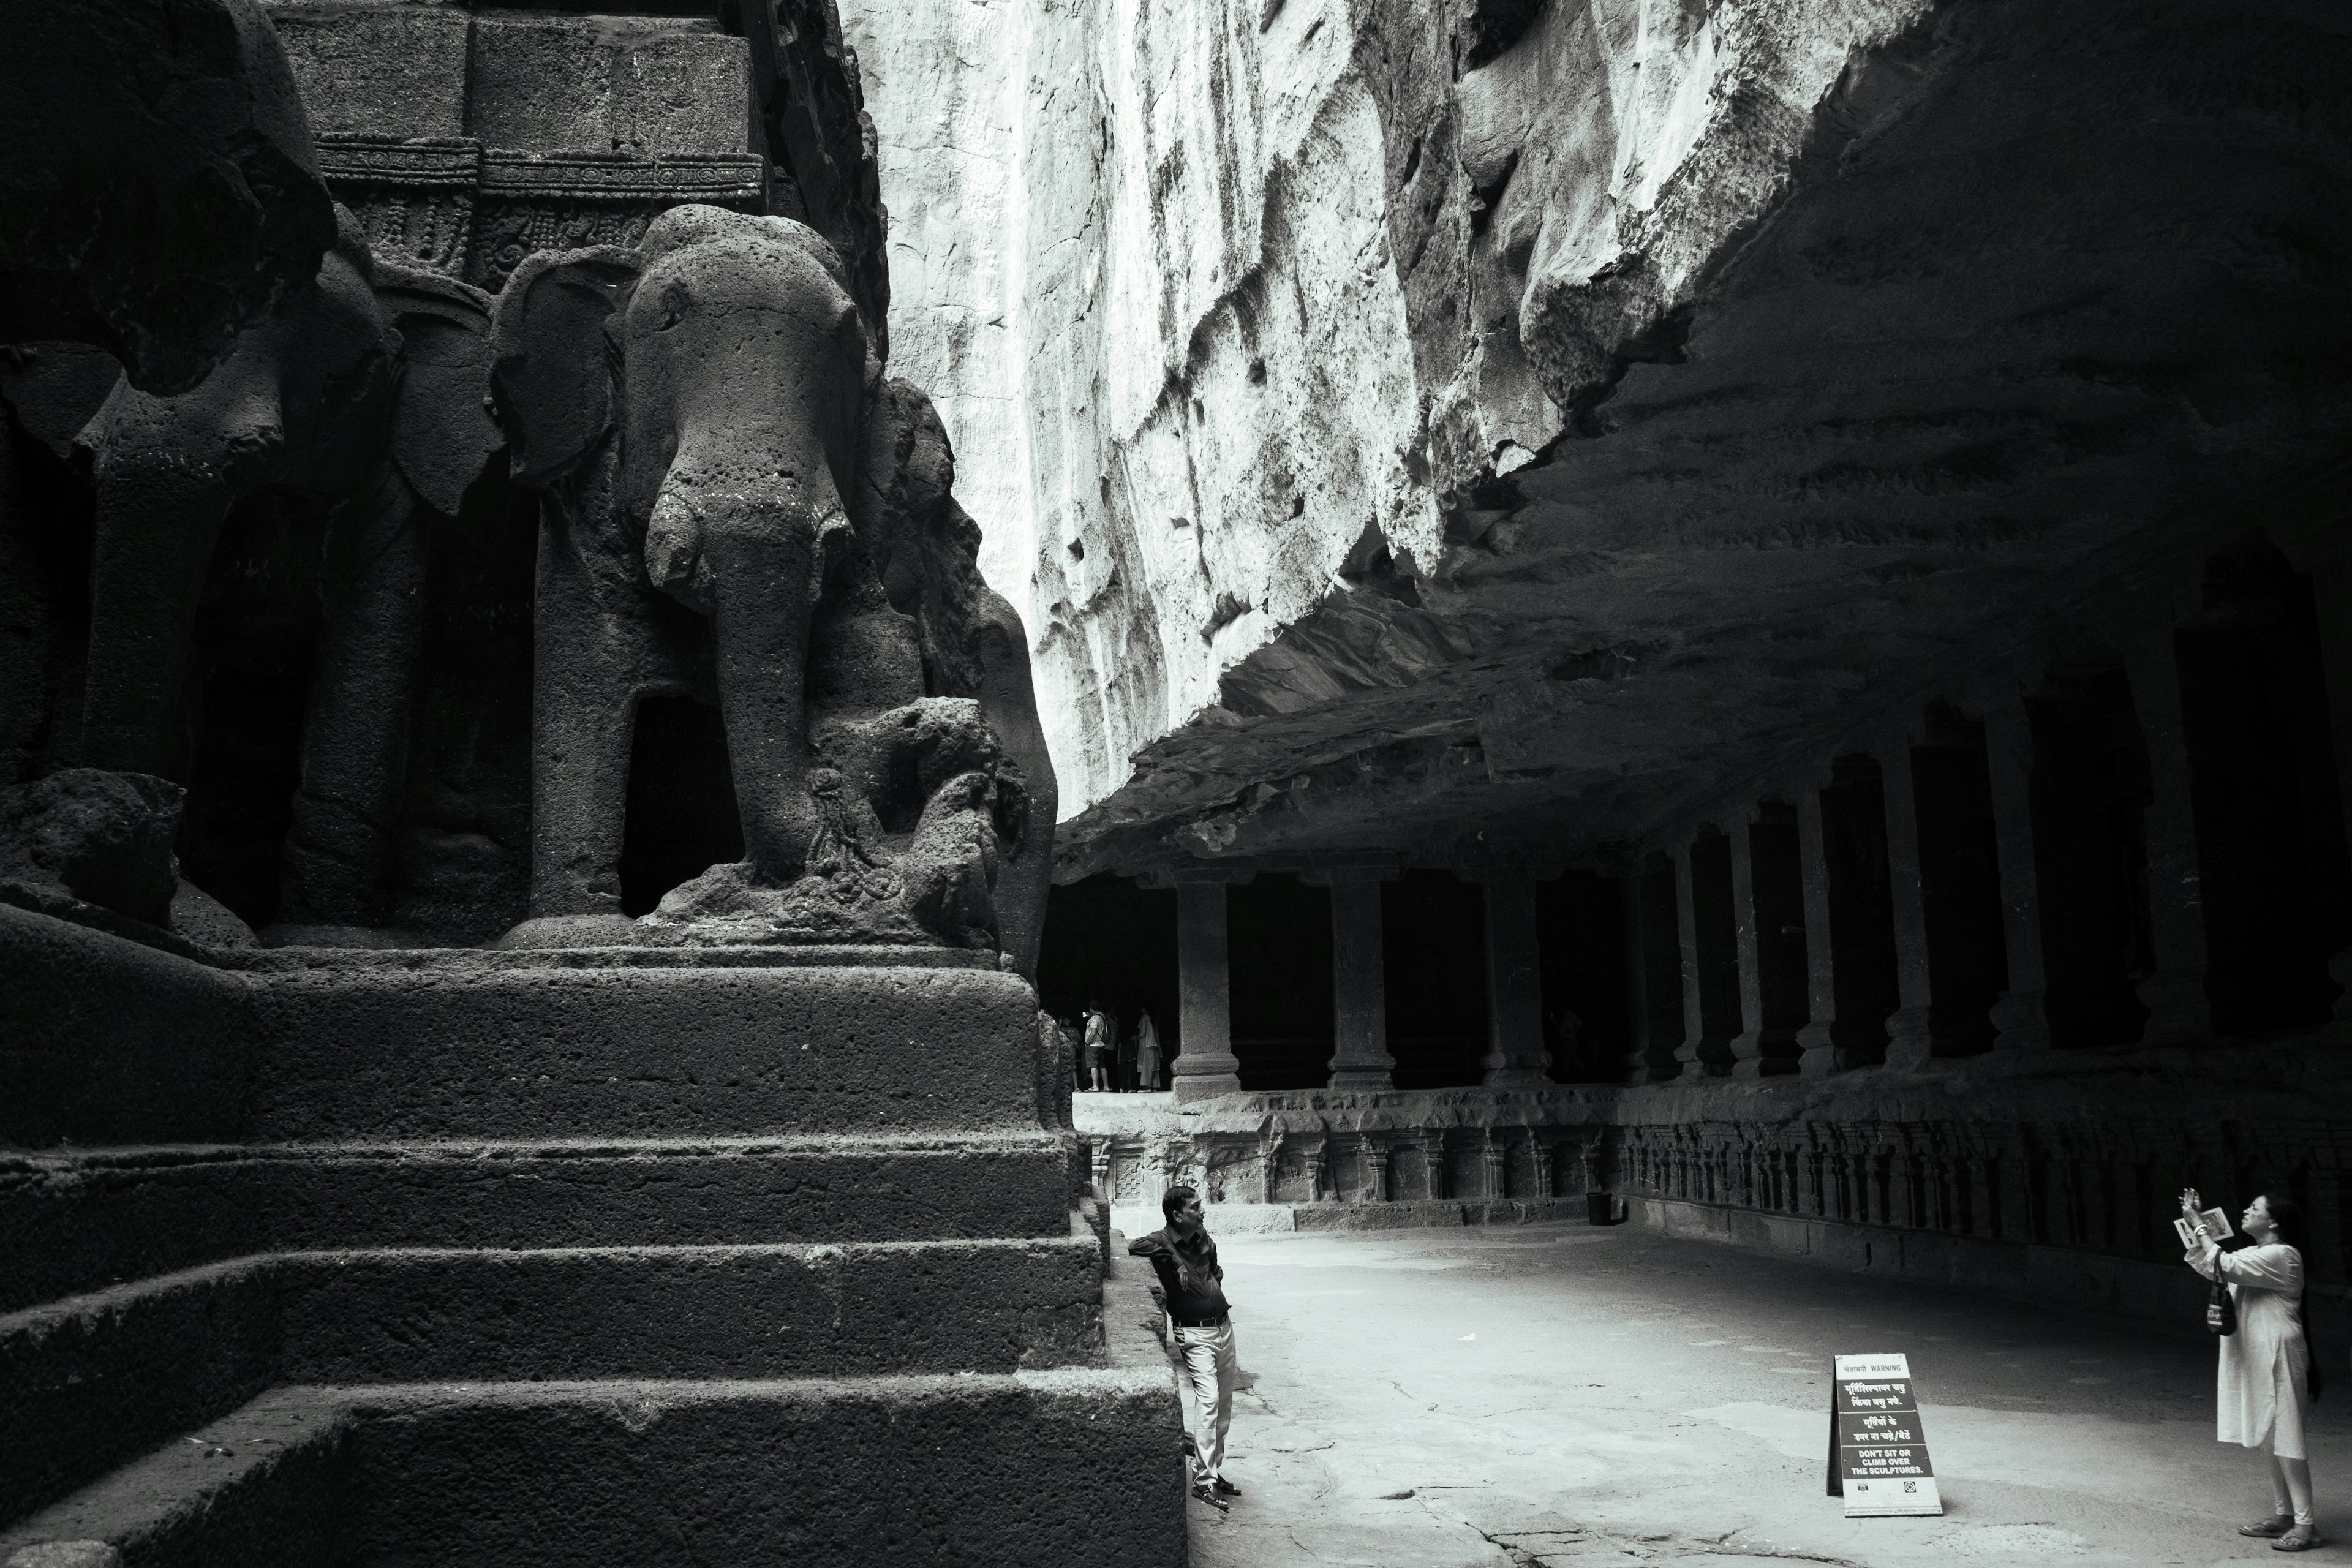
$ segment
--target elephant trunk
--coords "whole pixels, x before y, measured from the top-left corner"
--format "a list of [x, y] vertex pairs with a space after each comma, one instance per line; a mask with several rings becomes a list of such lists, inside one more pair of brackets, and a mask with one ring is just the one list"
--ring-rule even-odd
[[92, 454], [96, 495], [89, 657], [85, 688], [81, 750], [85, 765], [184, 779], [185, 727], [180, 721], [192, 659], [192, 639], [205, 582], [226, 518], [236, 500], [282, 453], [286, 439], [280, 401], [264, 356], [240, 353], [223, 365], [197, 392], [177, 398], [155, 398], [121, 383], [77, 442]]
[[673, 464], [654, 506], [647, 531], [646, 562], [654, 584], [710, 616], [722, 709], [747, 858], [759, 880], [780, 886], [800, 877], [817, 826], [808, 790], [810, 754], [806, 694], [812, 624], [832, 553], [848, 535], [849, 521], [829, 467], [823, 459], [766, 462], [756, 474], [740, 454], [711, 463], [698, 462], [689, 448]]

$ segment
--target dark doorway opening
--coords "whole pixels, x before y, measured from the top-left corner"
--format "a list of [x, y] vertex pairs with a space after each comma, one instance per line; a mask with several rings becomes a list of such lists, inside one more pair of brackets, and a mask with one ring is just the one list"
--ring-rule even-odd
[[1037, 976], [1040, 1007], [1065, 1023], [1077, 1023], [1087, 1007], [1098, 1000], [1115, 1016], [1123, 1037], [1135, 1030], [1145, 1009], [1150, 1012], [1162, 1049], [1161, 1079], [1163, 1084], [1181, 1045], [1176, 890], [1140, 889], [1131, 880], [1106, 873], [1050, 889]]
[[1759, 802], [1757, 819], [1747, 826], [1758, 989], [1757, 1053], [1761, 1075], [1797, 1071], [1800, 1048], [1797, 1037], [1809, 1019], [1810, 995], [1799, 828], [1795, 810], [1782, 801]]
[[271, 922], [278, 910], [284, 848], [299, 778], [302, 724], [320, 630], [319, 574], [326, 522], [321, 511], [286, 493], [268, 491], [245, 499], [230, 510], [206, 578], [196, 621], [192, 678], [196, 687], [185, 805], [177, 846], [184, 876], [257, 929]]
[[1231, 1038], [1242, 1089], [1252, 1091], [1319, 1087], [1327, 1083], [1335, 1038], [1330, 896], [1328, 888], [1307, 886], [1293, 873], [1263, 873], [1230, 891], [1228, 914]]
[[1486, 994], [1483, 889], [1440, 870], [1413, 870], [1383, 888], [1384, 991], [1394, 1083], [1401, 1089], [1475, 1085], [1483, 1079], [1489, 1018]]
[[2326, 960], [2352, 936], [2352, 891], [2311, 585], [2266, 539], [2256, 533], [2207, 563], [2203, 614], [2180, 628], [2176, 638], [2209, 950], [2208, 994], [2216, 1033], [2253, 1034], [2319, 1024], [2329, 1018], [2337, 988], [2327, 973]]
[[1551, 1058], [1550, 1078], [1559, 1082], [1599, 1082], [1622, 1079], [1633, 1044], [1630, 1000], [1627, 984], [1624, 882], [1584, 870], [1573, 870], [1536, 887], [1543, 1029]]
[[1969, 1055], [1990, 1048], [1995, 1037], [1989, 1012], [2008, 985], [2008, 968], [1988, 757], [1983, 725], [1946, 702], [1927, 706], [1924, 743], [1912, 749], [1915, 804], [1931, 1006], [1928, 1026], [1934, 1056]]
[[619, 865], [624, 913], [635, 917], [652, 911], [666, 893], [713, 865], [740, 861], [744, 852], [723, 721], [717, 708], [677, 695], [642, 698], [636, 705], [622, 855]]
[[1888, 1042], [1886, 1020], [1900, 1006], [1883, 771], [1874, 757], [1857, 754], [1833, 759], [1831, 783], [1820, 794], [1832, 964], [1832, 1017], [1826, 1026], [1836, 1065], [1844, 1068], [1883, 1063]]
[[1671, 858], [1655, 851], [1645, 858], [1633, 886], [1637, 917], [1638, 987], [1636, 1022], [1645, 1081], [1664, 1081], [1678, 1077], [1682, 1066], [1676, 1055], [1685, 1033], [1676, 875]]
[[2087, 1047], [2137, 1041], [2148, 1015], [2135, 988], [2155, 972], [2148, 888], [2147, 816], [2154, 798], [2147, 750], [2120, 655], [2086, 650], [2051, 658], [2041, 689], [2025, 702], [2035, 755], [2029, 784], [2047, 991], [2045, 1012], [2053, 1046]]

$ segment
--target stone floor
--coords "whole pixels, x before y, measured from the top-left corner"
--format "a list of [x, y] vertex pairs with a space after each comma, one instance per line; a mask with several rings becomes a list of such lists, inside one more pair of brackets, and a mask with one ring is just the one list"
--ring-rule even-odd
[[[2278, 1558], [2233, 1527], [2268, 1510], [2259, 1457], [2213, 1442], [2211, 1342], [1790, 1263], [1622, 1228], [1534, 1226], [1467, 1230], [1238, 1237], [1221, 1242], [1247, 1390], [1236, 1401], [1230, 1473], [1246, 1493], [1226, 1514], [1191, 1503], [1193, 1568], [1360, 1564], [1380, 1568], [1582, 1568], [1655, 1563], [1717, 1568], [1769, 1559], [1869, 1566], [1938, 1563], [2184, 1564]], [[1904, 1350], [1921, 1390], [1923, 1421], [1948, 1511], [1943, 1518], [1851, 1520], [1822, 1492], [1831, 1355]], [[2352, 1536], [2352, 1426], [2341, 1394], [2316, 1413], [2314, 1454], [2325, 1533]]]

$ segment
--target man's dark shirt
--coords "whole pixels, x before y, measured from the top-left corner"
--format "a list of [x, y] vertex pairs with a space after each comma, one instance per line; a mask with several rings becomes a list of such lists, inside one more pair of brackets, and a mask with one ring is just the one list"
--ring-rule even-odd
[[1224, 1320], [1229, 1309], [1222, 1289], [1222, 1269], [1214, 1243], [1203, 1229], [1189, 1243], [1178, 1237], [1171, 1229], [1163, 1229], [1130, 1241], [1129, 1254], [1150, 1258], [1159, 1277], [1170, 1313], [1180, 1325], [1214, 1324]]

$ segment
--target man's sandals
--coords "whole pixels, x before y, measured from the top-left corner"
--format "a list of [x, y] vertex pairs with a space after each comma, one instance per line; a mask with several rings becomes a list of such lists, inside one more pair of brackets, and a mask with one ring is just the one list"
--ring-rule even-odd
[[1193, 1481], [1191, 1490], [1191, 1496], [1223, 1512], [1229, 1510], [1229, 1504], [1220, 1496], [1212, 1482], [1204, 1479]]

